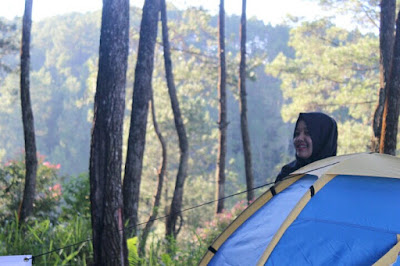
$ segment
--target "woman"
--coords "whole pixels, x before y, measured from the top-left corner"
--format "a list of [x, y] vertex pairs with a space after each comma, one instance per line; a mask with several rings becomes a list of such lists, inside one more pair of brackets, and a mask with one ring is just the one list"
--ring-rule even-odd
[[334, 119], [325, 114], [317, 112], [313, 112], [311, 113], [300, 113], [299, 117], [297, 121], [293, 137], [293, 141], [296, 152], [296, 159], [282, 168], [275, 181], [276, 182], [280, 181], [294, 171], [312, 162], [332, 156], [335, 156], [337, 151], [337, 136], [338, 136], [336, 123]]

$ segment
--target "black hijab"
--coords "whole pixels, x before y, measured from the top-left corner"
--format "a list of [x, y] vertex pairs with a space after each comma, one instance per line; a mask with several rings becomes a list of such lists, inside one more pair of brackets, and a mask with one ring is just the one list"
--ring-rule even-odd
[[[282, 168], [275, 181], [276, 182], [280, 181], [291, 173], [304, 166], [315, 161], [323, 159], [328, 157], [335, 156], [337, 151], [337, 138], [338, 136], [336, 123], [334, 119], [325, 114], [317, 112], [313, 112], [309, 113], [300, 113], [295, 127], [295, 131], [299, 122], [300, 121], [304, 121], [307, 127], [309, 133], [312, 140], [313, 148], [312, 154], [309, 158], [305, 159], [299, 158], [296, 153], [296, 159]], [[294, 139], [294, 133], [293, 136]]]

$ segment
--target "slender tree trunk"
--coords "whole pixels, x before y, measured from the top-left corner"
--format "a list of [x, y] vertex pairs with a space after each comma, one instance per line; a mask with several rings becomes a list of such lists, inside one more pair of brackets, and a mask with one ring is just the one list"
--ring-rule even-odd
[[128, 265], [126, 240], [124, 234], [123, 211], [121, 184], [122, 145], [123, 121], [125, 106], [125, 92], [127, 63], [129, 44], [129, 0], [103, 0], [101, 32], [99, 54], [99, 62], [96, 92], [94, 106], [94, 116], [92, 132], [90, 158], [90, 190], [93, 237], [94, 265]]
[[153, 124], [156, 133], [161, 145], [162, 154], [162, 158], [159, 170], [158, 171], [158, 183], [152, 213], [143, 231], [140, 243], [139, 250], [139, 255], [142, 256], [145, 254], [146, 241], [149, 234], [151, 228], [158, 214], [162, 192], [164, 178], [166, 174], [167, 158], [167, 146], [165, 140], [160, 132], [156, 118], [156, 114], [154, 104], [153, 93], [151, 96], [151, 109]]
[[228, 123], [227, 122], [227, 111], [226, 88], [226, 71], [225, 48], [225, 21], [224, 0], [220, 0], [219, 15], [219, 47], [218, 51], [219, 57], [219, 81], [218, 86], [219, 108], [219, 118], [218, 122], [219, 130], [219, 141], [216, 173], [217, 181], [216, 197], [217, 199], [216, 213], [222, 213], [224, 208], [224, 199], [225, 194], [224, 190], [225, 186], [225, 173], [226, 151], [226, 135]]
[[182, 206], [184, 187], [184, 183], [187, 175], [188, 161], [189, 156], [188, 152], [189, 148], [186, 132], [183, 122], [175, 87], [172, 66], [170, 52], [170, 47], [168, 37], [167, 17], [165, 0], [161, 0], [162, 8], [161, 7], [162, 29], [162, 34], [164, 50], [164, 58], [167, 84], [173, 112], [175, 125], [178, 134], [180, 153], [180, 158], [174, 193], [166, 223], [166, 236], [176, 238], [180, 228], [176, 228], [177, 220], [180, 216], [182, 224], [182, 217], [180, 213]]
[[140, 32], [140, 36], [137, 62], [135, 72], [135, 77], [133, 93], [130, 130], [129, 133], [128, 146], [123, 187], [124, 211], [125, 218], [128, 222], [128, 234], [136, 234], [136, 225], [138, 222], [138, 214], [142, 168], [146, 137], [146, 129], [152, 84], [152, 77], [154, 65], [154, 54], [158, 23], [159, 11], [159, 0], [145, 0], [143, 10]]
[[22, 117], [25, 146], [25, 163], [26, 167], [25, 184], [23, 197], [19, 211], [19, 221], [23, 222], [26, 218], [32, 214], [35, 195], [36, 180], [37, 172], [37, 160], [35, 136], [34, 121], [30, 97], [30, 81], [29, 77], [30, 73], [30, 42], [32, 18], [32, 0], [25, 0], [25, 9], [23, 18], [22, 35], [21, 58], [20, 94], [21, 98]]
[[381, 8], [380, 23], [380, 83], [379, 98], [377, 106], [374, 114], [373, 121], [373, 129], [374, 135], [372, 139], [371, 147], [371, 151], [375, 152], [379, 152], [380, 146], [380, 141], [382, 129], [382, 119], [386, 96], [389, 79], [389, 73], [391, 68], [394, 38], [395, 26], [396, 4], [396, 0], [382, 0], [380, 4]]
[[399, 111], [399, 107], [400, 101], [399, 102], [400, 92], [400, 11], [397, 16], [396, 30], [396, 34], [393, 53], [390, 75], [388, 88], [387, 93], [383, 115], [382, 131], [381, 138], [380, 148], [380, 152], [393, 155], [396, 155], [397, 134], [398, 130]]
[[247, 108], [247, 101], [246, 82], [245, 84], [246, 78], [246, 0], [242, 0], [242, 10], [240, 32], [241, 54], [240, 66], [239, 75], [239, 84], [240, 106], [241, 127], [242, 137], [244, 156], [246, 177], [247, 191], [247, 199], [249, 204], [254, 199], [253, 182], [251, 152], [250, 139], [248, 131]]

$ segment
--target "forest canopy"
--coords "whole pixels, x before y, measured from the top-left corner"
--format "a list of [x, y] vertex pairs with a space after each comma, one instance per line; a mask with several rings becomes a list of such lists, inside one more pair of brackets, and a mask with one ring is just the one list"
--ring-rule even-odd
[[[255, 184], [259, 185], [273, 179], [280, 166], [292, 158], [291, 133], [297, 114], [304, 111], [322, 111], [330, 114], [339, 121], [339, 154], [368, 151], [370, 142], [372, 113], [377, 99], [379, 67], [378, 38], [375, 34], [339, 28], [328, 19], [273, 26], [251, 17], [248, 21], [248, 38], [247, 43], [248, 65], [247, 71], [248, 83], [249, 128], [253, 156]], [[91, 120], [97, 70], [100, 11], [84, 14], [74, 13], [45, 19], [32, 25], [32, 70], [31, 75], [32, 99], [37, 138], [38, 151], [52, 162], [61, 164], [61, 173], [70, 175], [86, 172], [88, 167]], [[176, 85], [191, 149], [188, 181], [212, 190], [217, 148], [217, 52], [217, 17], [202, 9], [192, 8], [181, 10], [169, 5], [170, 40]], [[226, 18], [227, 79], [228, 97], [228, 121], [227, 190], [233, 192], [244, 187], [244, 176], [237, 89], [237, 69], [239, 58], [238, 16], [232, 15]], [[5, 161], [19, 155], [23, 146], [18, 99], [18, 78], [15, 64], [14, 70], [1, 77], [0, 138], [0, 159]], [[172, 113], [168, 100], [165, 84], [161, 37], [159, 35], [156, 46], [153, 82], [155, 103], [159, 107], [158, 120], [172, 154], [178, 152], [177, 137], [174, 130]], [[128, 62], [124, 148], [125, 153], [130, 111], [134, 68], [138, 44], [141, 10], [131, 7], [130, 36], [130, 53]], [[159, 159], [159, 145], [149, 122], [143, 172], [144, 180], [154, 180], [154, 171]], [[17, 58], [7, 54], [1, 60], [2, 64], [13, 66]], [[171, 156], [168, 172], [173, 177], [178, 162]], [[2, 30], [10, 36], [18, 36], [18, 27], [9, 27]], [[151, 194], [151, 184], [144, 183], [144, 190]], [[3, 19], [6, 26], [14, 23]]]
[[[51, 161], [62, 163], [61, 172], [67, 174], [76, 174], [87, 171], [91, 120], [97, 67], [100, 12], [83, 14], [72, 14], [46, 19], [33, 24], [32, 33], [32, 100], [34, 113], [38, 115], [36, 119], [38, 150]], [[198, 164], [195, 168], [208, 173], [213, 166], [216, 147], [215, 138], [217, 108], [216, 89], [216, 77], [217, 61], [215, 54], [217, 48], [216, 29], [216, 18], [202, 10], [195, 9], [181, 10], [173, 9], [169, 11], [172, 55], [175, 63], [174, 69], [179, 97], [181, 98], [184, 118], [187, 125], [193, 149], [201, 160], [193, 158]], [[277, 80], [264, 72], [264, 63], [271, 60], [280, 52], [290, 55], [292, 50], [286, 46], [289, 31], [287, 26], [276, 26], [266, 25], [261, 21], [250, 18], [248, 29], [248, 52], [249, 60], [248, 75], [251, 80], [249, 84], [249, 115], [252, 116], [251, 129], [252, 138], [260, 145], [252, 145], [261, 149], [255, 166], [261, 183], [271, 173], [270, 169], [280, 162], [281, 156], [274, 158], [265, 153], [286, 155], [287, 151], [287, 139], [277, 139], [281, 134], [275, 129], [287, 130], [280, 117], [279, 105], [282, 99]], [[18, 76], [11, 73], [1, 79], [2, 89], [1, 96], [3, 104], [1, 108], [1, 147], [2, 160], [13, 158], [23, 147], [18, 99]], [[241, 148], [239, 136], [236, 132], [239, 126], [236, 88], [237, 76], [238, 48], [236, 44], [238, 40], [237, 26], [240, 20], [237, 16], [227, 17], [227, 30], [229, 109], [229, 160], [232, 166], [239, 168], [241, 156], [237, 156]], [[165, 110], [159, 110], [159, 122], [164, 133], [172, 146], [176, 137], [174, 132], [171, 113], [166, 95], [161, 42], [159, 37], [156, 49], [154, 84], [155, 100], [161, 106], [165, 106]], [[134, 62], [136, 58], [140, 10], [136, 8], [131, 8], [130, 52], [127, 87], [127, 108], [126, 117], [128, 117], [132, 92]], [[148, 137], [147, 152], [146, 158], [158, 158], [150, 155], [158, 150], [157, 142], [151, 143], [153, 138]], [[267, 135], [276, 135], [273, 141], [265, 141]], [[267, 49], [269, 40], [278, 40]], [[126, 118], [125, 128], [129, 129], [129, 120]], [[11, 131], [16, 133], [11, 135], [5, 133]]]

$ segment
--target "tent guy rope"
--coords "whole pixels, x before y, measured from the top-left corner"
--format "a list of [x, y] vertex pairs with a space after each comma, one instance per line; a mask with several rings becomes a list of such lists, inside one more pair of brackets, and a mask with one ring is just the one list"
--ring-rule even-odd
[[[226, 199], [243, 194], [249, 192], [247, 191], [255, 190], [268, 186], [272, 185], [272, 186], [276, 183], [274, 182], [270, 182], [253, 188], [252, 189], [239, 192], [217, 199], [210, 201], [184, 209], [177, 213], [182, 213], [191, 210], [211, 204], [216, 202], [219, 200]], [[54, 249], [46, 252], [35, 255], [28, 259], [30, 259], [34, 260], [35, 258], [46, 255], [71, 247], [88, 242], [92, 240], [92, 238], [88, 238], [90, 239], [80, 241], [80, 242], [75, 243], [59, 248]], [[150, 221], [156, 221], [167, 217], [171, 214], [163, 216], [162, 216], [154, 218], [154, 219], [143, 222], [136, 224], [136, 226], [140, 226], [145, 224]], [[306, 172], [306, 173], [321, 169], [322, 168], [328, 167], [337, 163], [338, 162], [334, 162], [334, 163], [326, 165], [322, 167], [314, 168]], [[292, 178], [298, 175], [292, 175], [294, 176], [289, 176], [283, 179], [284, 180]], [[129, 229], [133, 227], [127, 227], [124, 229]]]

